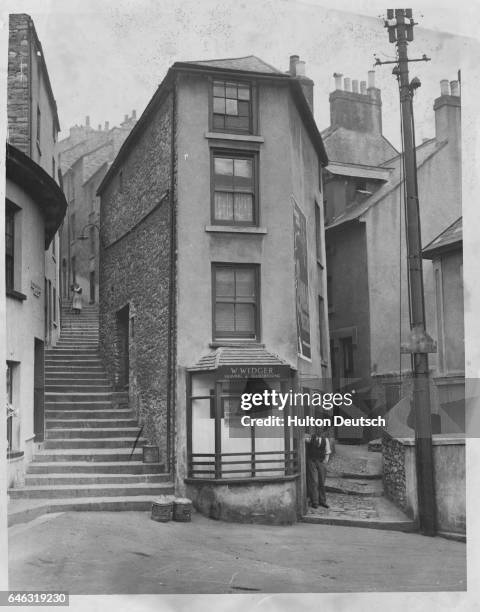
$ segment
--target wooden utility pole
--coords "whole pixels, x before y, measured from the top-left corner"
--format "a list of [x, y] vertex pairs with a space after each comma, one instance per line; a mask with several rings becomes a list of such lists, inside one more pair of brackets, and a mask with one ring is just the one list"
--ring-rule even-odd
[[388, 9], [385, 26], [388, 30], [390, 42], [396, 43], [398, 59], [394, 62], [381, 62], [377, 60], [377, 64], [395, 63], [394, 73], [399, 81], [403, 136], [405, 184], [406, 200], [405, 205], [407, 253], [408, 261], [408, 277], [410, 293], [410, 324], [411, 332], [408, 344], [401, 349], [411, 354], [413, 381], [413, 405], [415, 420], [415, 438], [417, 483], [420, 529], [423, 534], [433, 536], [436, 532], [434, 479], [433, 466], [431, 414], [428, 353], [436, 350], [433, 342], [426, 332], [422, 259], [422, 251], [416, 160], [413, 109], [412, 101], [414, 90], [421, 85], [418, 79], [409, 80], [408, 63], [412, 61], [429, 61], [425, 55], [420, 59], [409, 60], [407, 52], [408, 42], [413, 41], [413, 29], [414, 23], [411, 9]]

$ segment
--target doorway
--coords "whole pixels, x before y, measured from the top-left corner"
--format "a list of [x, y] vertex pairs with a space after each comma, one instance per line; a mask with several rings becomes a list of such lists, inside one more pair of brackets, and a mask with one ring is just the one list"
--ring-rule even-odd
[[116, 316], [117, 320], [117, 335], [118, 357], [117, 385], [119, 389], [128, 389], [129, 383], [129, 338], [130, 334], [129, 325], [129, 306], [128, 304], [118, 311]]
[[34, 426], [35, 442], [44, 442], [44, 366], [44, 342], [36, 338], [35, 337], [34, 344]]

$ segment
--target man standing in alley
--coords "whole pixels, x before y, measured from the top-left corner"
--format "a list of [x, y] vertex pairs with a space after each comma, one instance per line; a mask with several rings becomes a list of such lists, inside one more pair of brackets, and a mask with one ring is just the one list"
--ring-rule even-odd
[[320, 505], [328, 509], [329, 507], [326, 501], [325, 487], [326, 471], [327, 471], [326, 464], [328, 462], [331, 451], [327, 428], [322, 428], [320, 435], [314, 434], [307, 434], [306, 439], [306, 456], [307, 478], [307, 492], [311, 502], [312, 507], [316, 508]]

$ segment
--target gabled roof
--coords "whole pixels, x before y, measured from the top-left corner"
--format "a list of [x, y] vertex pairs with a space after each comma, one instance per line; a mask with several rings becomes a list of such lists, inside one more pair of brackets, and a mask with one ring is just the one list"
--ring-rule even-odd
[[[403, 179], [403, 155], [399, 155], [393, 159], [388, 160], [380, 167], [386, 167], [391, 168], [390, 180], [387, 182], [371, 196], [359, 204], [348, 208], [342, 213], [330, 221], [326, 229], [331, 229], [347, 222], [357, 220], [370, 209], [398, 187]], [[438, 142], [436, 139], [429, 139], [416, 148], [417, 162], [417, 168], [420, 167], [433, 156], [437, 154], [447, 143], [447, 141]]]
[[229, 73], [235, 78], [244, 74], [248, 76], [255, 75], [260, 79], [273, 79], [287, 83], [293, 100], [310, 138], [321, 165], [326, 166], [328, 162], [328, 158], [322, 138], [317, 126], [311, 109], [303, 91], [300, 79], [287, 73], [282, 73], [254, 55], [241, 58], [235, 58], [187, 62], [176, 62], [169, 69], [166, 76], [158, 87], [141, 116], [132, 129], [122, 145], [112, 165], [98, 188], [97, 195], [101, 195], [102, 192], [109, 183], [116, 170], [132, 147], [138, 136], [146, 129], [149, 124], [150, 117], [167, 94], [175, 85], [175, 74], [181, 72], [192, 72], [221, 73], [228, 77]]
[[217, 68], [231, 70], [237, 70], [249, 72], [254, 72], [268, 74], [275, 74], [279, 75], [283, 73], [274, 67], [253, 55], [243, 57], [208, 60], [181, 62], [182, 63], [203, 66], [210, 68]]
[[442, 253], [461, 248], [463, 238], [462, 223], [462, 217], [460, 217], [429, 243], [422, 251], [422, 257], [426, 259], [432, 259], [441, 253]]

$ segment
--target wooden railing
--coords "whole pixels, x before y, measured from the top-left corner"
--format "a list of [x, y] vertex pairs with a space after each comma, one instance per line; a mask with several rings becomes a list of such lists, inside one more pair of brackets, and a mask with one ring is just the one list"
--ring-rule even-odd
[[189, 477], [208, 478], [251, 478], [271, 475], [275, 477], [291, 475], [298, 472], [297, 455], [295, 450], [288, 451], [271, 451], [224, 453], [217, 455], [213, 453], [192, 453], [188, 467]]

